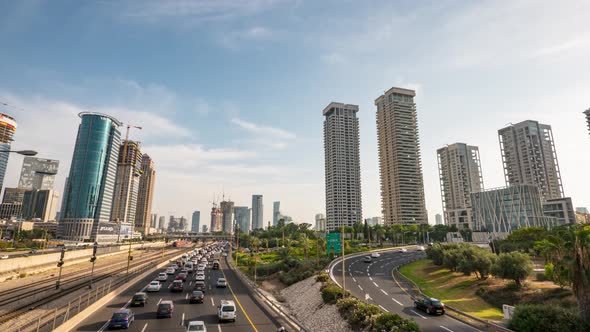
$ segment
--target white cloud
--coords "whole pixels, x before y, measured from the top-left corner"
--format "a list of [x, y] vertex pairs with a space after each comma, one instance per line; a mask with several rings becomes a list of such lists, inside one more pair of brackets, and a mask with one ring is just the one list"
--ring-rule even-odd
[[273, 32], [269, 29], [264, 27], [256, 26], [258, 27], [253, 27], [247, 30], [246, 32], [246, 36], [252, 39], [267, 39], [273, 36]]
[[297, 137], [294, 133], [281, 129], [268, 126], [259, 125], [236, 118], [232, 118], [231, 122], [235, 124], [241, 128], [245, 130], [255, 134], [269, 136], [273, 138], [284, 139], [293, 139]]

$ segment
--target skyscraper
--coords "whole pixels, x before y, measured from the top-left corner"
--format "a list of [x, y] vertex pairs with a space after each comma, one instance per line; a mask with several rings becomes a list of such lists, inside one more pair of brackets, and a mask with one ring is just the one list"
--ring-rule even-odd
[[233, 221], [234, 223], [234, 202], [228, 201], [221, 201], [220, 206], [222, 214], [222, 231], [227, 234], [233, 234], [234, 228]]
[[416, 105], [414, 101], [415, 91], [407, 89], [393, 87], [375, 100], [377, 108], [377, 128], [379, 152], [380, 179], [382, 207], [385, 225], [398, 224], [424, 224], [428, 222], [425, 203], [423, 177], [421, 163], [420, 147]]
[[589, 109], [583, 112], [585, 114], [586, 118], [587, 125], [589, 130], [590, 130], [590, 107]]
[[4, 178], [6, 171], [9, 157], [10, 153], [2, 151], [10, 151], [11, 147], [11, 143], [13, 140], [13, 136], [16, 130], [17, 124], [14, 118], [0, 112], [0, 192], [3, 187]]
[[234, 208], [235, 222], [236, 224], [239, 228], [240, 233], [249, 233], [250, 229], [250, 209], [247, 207], [241, 206], [237, 206]]
[[139, 180], [139, 184], [137, 202], [137, 206], [135, 216], [135, 230], [140, 232], [145, 236], [149, 234], [150, 222], [151, 213], [156, 174], [153, 161], [148, 154], [143, 154], [141, 161], [141, 175]]
[[142, 159], [142, 155], [139, 147], [139, 143], [127, 140], [121, 145], [118, 160], [112, 211], [111, 216], [111, 220], [117, 222], [134, 225], [138, 231], [144, 231], [143, 224], [140, 230], [135, 223], [135, 218], [141, 173]]
[[453, 143], [437, 150], [439, 175], [443, 208], [443, 212], [446, 225], [450, 226], [454, 225], [459, 229], [468, 228], [473, 229], [473, 223], [470, 194], [473, 192], [479, 192], [483, 191], [483, 181], [478, 147], [474, 146], [470, 146], [463, 143]]
[[443, 223], [443, 218], [441, 214], [436, 214], [435, 217], [435, 224], [438, 225], [442, 225]]
[[210, 222], [211, 228], [210, 232], [218, 232], [222, 231], [222, 227], [223, 219], [222, 220], [223, 215], [222, 211], [215, 205], [212, 207], [211, 214], [211, 224]]
[[[107, 241], [117, 238], [119, 229], [109, 223], [110, 219], [120, 142], [120, 129], [121, 123], [113, 117], [98, 113], [84, 112], [79, 114], [81, 121], [79, 128], [68, 179], [64, 192], [59, 225], [59, 233], [62, 239], [76, 241], [91, 239], [98, 241]], [[104, 227], [98, 227], [101, 223]]]
[[321, 112], [325, 116], [324, 125], [325, 173], [326, 213], [327, 229], [331, 231], [344, 226], [351, 226], [356, 222], [362, 222], [362, 209], [361, 186], [359, 141], [359, 122], [356, 114], [359, 109], [357, 105], [350, 105], [336, 102], [332, 102]]
[[280, 218], [280, 201], [275, 201], [277, 202], [273, 202], [273, 226], [275, 226], [277, 225]]
[[30, 190], [36, 189], [37, 190], [52, 190], [55, 181], [55, 177], [58, 171], [59, 165], [59, 160], [44, 159], [27, 156], [23, 160], [23, 164], [21, 169], [21, 173], [18, 186], [20, 188]]
[[563, 197], [563, 189], [551, 127], [532, 120], [528, 120], [511, 125], [498, 131], [506, 184], [510, 186], [519, 185], [533, 185], [538, 187], [543, 200], [559, 198]]
[[252, 198], [252, 220], [251, 218], [252, 225], [252, 229], [263, 229], [264, 227], [263, 216], [263, 195], [253, 195]]
[[166, 226], [166, 217], [164, 216], [160, 216], [158, 222], [158, 226], [157, 226], [161, 231], [165, 231], [167, 227]]
[[57, 204], [59, 199], [59, 195], [56, 191], [49, 189], [40, 190], [34, 189], [32, 190], [27, 190], [24, 194], [22, 206], [22, 217], [26, 220], [39, 219], [43, 222], [46, 222], [55, 220], [57, 209]]
[[201, 230], [199, 229], [200, 223], [200, 211], [194, 211], [192, 215], [191, 226], [191, 231], [193, 232], [197, 232], [197, 233]]

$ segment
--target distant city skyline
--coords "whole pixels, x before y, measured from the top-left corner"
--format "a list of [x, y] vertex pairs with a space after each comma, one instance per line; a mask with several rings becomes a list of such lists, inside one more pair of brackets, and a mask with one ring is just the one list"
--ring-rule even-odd
[[[62, 3], [9, 1], [0, 4], [5, 26], [0, 32], [4, 44], [0, 72], [0, 102], [0, 110], [19, 123], [10, 148], [37, 150], [40, 157], [61, 161], [54, 188], [64, 198], [79, 124], [78, 112], [100, 112], [145, 129], [131, 135], [158, 164], [158, 181], [152, 210], [161, 215], [190, 215], [195, 209], [203, 212], [203, 221], [208, 224], [212, 193], [230, 191], [235, 204], [250, 207], [252, 194], [265, 195], [263, 225], [272, 220], [272, 202], [278, 200], [294, 221], [313, 223], [316, 212], [325, 212], [324, 154], [320, 110], [332, 99], [358, 105], [363, 209], [364, 216], [382, 215], [374, 98], [392, 86], [416, 91], [425, 205], [431, 225], [442, 210], [436, 150], [445, 144], [462, 141], [479, 147], [483, 175], [487, 189], [506, 186], [497, 130], [529, 118], [551, 126], [564, 190], [575, 206], [590, 206], [590, 193], [586, 188], [590, 176], [582, 165], [590, 164], [590, 155], [581, 152], [590, 146], [590, 137], [584, 112], [590, 108], [590, 82], [581, 73], [590, 71], [590, 47], [586, 25], [590, 2], [577, 0], [575, 7], [544, 0], [532, 2], [488, 2], [455, 1], [431, 3], [379, 1], [345, 2], [335, 6], [331, 2], [291, 1], [236, 2], [236, 6], [221, 6], [214, 20], [200, 8], [187, 9], [172, 2], [161, 2], [158, 12], [141, 0], [131, 7], [114, 8], [101, 2]], [[23, 157], [11, 153], [3, 186], [17, 188]], [[119, 50], [116, 59], [105, 52]]]

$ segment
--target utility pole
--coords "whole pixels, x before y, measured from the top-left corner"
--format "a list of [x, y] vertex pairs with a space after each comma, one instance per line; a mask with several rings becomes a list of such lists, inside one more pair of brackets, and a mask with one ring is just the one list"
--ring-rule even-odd
[[97, 258], [96, 256], [97, 252], [98, 244], [99, 243], [95, 242], [93, 248], [93, 253], [90, 259], [91, 264], [92, 262], [92, 267], [90, 280], [89, 289], [92, 289], [93, 283], [93, 278], [94, 272], [95, 262]]
[[60, 259], [57, 264], [57, 267], [59, 267], [59, 272], [58, 279], [56, 282], [56, 289], [59, 289], [60, 287], [60, 283], [61, 279], [62, 269], [64, 262], [65, 251], [66, 251], [65, 247], [63, 247], [62, 246]]
[[129, 271], [130, 263], [133, 259], [133, 256], [131, 254], [131, 245], [132, 243], [130, 239], [129, 241], [128, 257], [127, 264], [126, 277], [126, 281], [128, 281]]
[[240, 241], [239, 243], [240, 227], [238, 223], [237, 228], [237, 249], [235, 253], [236, 257], [235, 259], [236, 261], [236, 267], [238, 267], [238, 259], [239, 249]]
[[166, 242], [166, 237], [164, 237], [163, 240], [164, 241], [162, 247], [162, 252], [161, 256], [163, 259], [165, 250]]
[[343, 290], [343, 298], [344, 298], [346, 294], [345, 285], [345, 253], [344, 248], [345, 250], [344, 241], [344, 225], [342, 226], [341, 237], [341, 244], [342, 264], [342, 270]]

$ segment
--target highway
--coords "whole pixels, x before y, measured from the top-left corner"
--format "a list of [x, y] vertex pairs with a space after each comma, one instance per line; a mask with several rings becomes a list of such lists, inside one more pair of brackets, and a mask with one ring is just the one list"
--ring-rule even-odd
[[[345, 259], [345, 287], [352, 295], [368, 303], [379, 306], [385, 312], [399, 313], [402, 317], [412, 319], [417, 322], [424, 332], [438, 331], [451, 332], [473, 332], [479, 330], [445, 315], [439, 316], [431, 316], [414, 308], [413, 300], [403, 287], [402, 280], [394, 279], [392, 275], [395, 268], [418, 257], [424, 257], [424, 253], [410, 248], [405, 254], [396, 248], [394, 251], [382, 252], [380, 258], [373, 258], [371, 263], [363, 262], [365, 255]], [[337, 283], [342, 284], [342, 266], [341, 262], [331, 267], [331, 272]]]
[[[187, 323], [194, 320], [200, 320], [206, 323], [208, 331], [227, 332], [253, 331], [258, 332], [276, 332], [279, 326], [277, 321], [253, 299], [251, 291], [228, 266], [226, 257], [221, 262], [220, 270], [213, 270], [208, 267], [205, 271], [207, 289], [204, 304], [189, 304], [188, 296], [194, 284], [195, 278], [195, 273], [189, 274], [183, 293], [171, 293], [169, 288], [175, 276], [170, 276], [167, 282], [163, 282], [161, 291], [148, 293], [149, 299], [145, 307], [131, 307], [135, 314], [135, 321], [128, 331], [184, 331]], [[129, 308], [128, 304], [134, 293], [138, 292], [145, 288], [150, 281], [154, 280], [158, 273], [166, 271], [163, 269], [155, 272], [130, 288], [77, 326], [75, 331], [97, 331], [101, 332], [107, 330], [108, 321], [115, 311], [124, 307]], [[236, 322], [218, 323], [217, 316], [217, 307], [221, 300], [234, 300], [237, 308], [237, 315]], [[173, 318], [156, 318], [156, 309], [159, 302], [165, 300], [172, 300], [175, 306]], [[219, 277], [226, 277], [228, 284], [228, 288], [216, 288], [216, 282]]]

